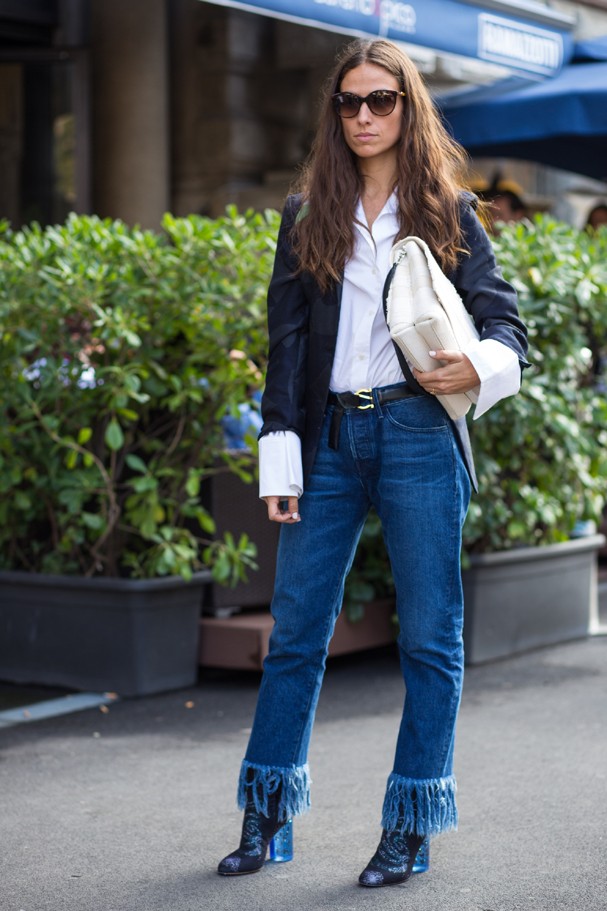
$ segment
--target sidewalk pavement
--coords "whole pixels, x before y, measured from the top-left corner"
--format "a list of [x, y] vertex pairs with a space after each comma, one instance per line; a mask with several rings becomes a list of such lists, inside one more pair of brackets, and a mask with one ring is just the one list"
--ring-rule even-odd
[[400, 717], [402, 685], [394, 652], [389, 649], [330, 661], [321, 697], [310, 757], [313, 784], [313, 811], [295, 822], [295, 859], [292, 863], [268, 865], [257, 875], [225, 879], [215, 874], [216, 861], [238, 845], [241, 814], [235, 809], [235, 783], [255, 703], [258, 675], [206, 672], [196, 687], [0, 730], [0, 908], [4, 911], [358, 911], [362, 909], [425, 911], [598, 911], [607, 908], [607, 636], [576, 642], [467, 670], [456, 752], [460, 817], [459, 833], [442, 835], [432, 843], [431, 870], [400, 886], [375, 890], [359, 888], [355, 881], [375, 849], [380, 834], [379, 813]]

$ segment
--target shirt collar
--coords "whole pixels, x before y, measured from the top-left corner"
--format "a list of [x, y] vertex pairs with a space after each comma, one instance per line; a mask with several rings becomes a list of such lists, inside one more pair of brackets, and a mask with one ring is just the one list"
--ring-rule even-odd
[[397, 214], [398, 210], [398, 197], [395, 189], [386, 202], [385, 206], [380, 215], [386, 213], [393, 214]]
[[[396, 191], [395, 189], [388, 198], [381, 211], [377, 217], [376, 221], [386, 215], [396, 216], [398, 212], [398, 199]], [[361, 199], [359, 196], [357, 203], [355, 213], [355, 221], [360, 223], [366, 227], [366, 219]]]

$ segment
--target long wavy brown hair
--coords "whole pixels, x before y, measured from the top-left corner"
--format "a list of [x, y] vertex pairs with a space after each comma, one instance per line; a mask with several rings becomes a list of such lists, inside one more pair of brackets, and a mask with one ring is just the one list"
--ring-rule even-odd
[[345, 265], [354, 248], [354, 219], [356, 204], [363, 188], [363, 182], [357, 166], [357, 158], [345, 142], [339, 117], [333, 108], [331, 96], [340, 90], [342, 81], [347, 72], [365, 63], [380, 66], [395, 77], [406, 95], [402, 105], [402, 129], [397, 151], [397, 173], [395, 185], [398, 196], [399, 239], [410, 234], [425, 239], [444, 270], [454, 269], [462, 244], [459, 211], [460, 177], [465, 171], [466, 155], [463, 149], [451, 138], [442, 124], [427, 89], [411, 60], [392, 43], [380, 39], [369, 41], [356, 40], [345, 48], [327, 82], [323, 97], [318, 130], [308, 159], [295, 189], [303, 194], [304, 206], [293, 228], [293, 242], [301, 270], [311, 272], [323, 290], [341, 279]]

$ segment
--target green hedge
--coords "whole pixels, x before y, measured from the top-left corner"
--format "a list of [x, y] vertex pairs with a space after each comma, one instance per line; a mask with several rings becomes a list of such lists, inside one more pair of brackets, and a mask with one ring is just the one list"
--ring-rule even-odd
[[532, 224], [523, 223], [505, 228], [495, 242], [496, 254], [506, 276], [518, 289], [520, 309], [528, 327], [531, 368], [525, 371], [521, 392], [469, 424], [479, 477], [479, 496], [473, 498], [465, 528], [465, 547], [469, 554], [524, 545], [547, 544], [569, 539], [578, 521], [600, 520], [607, 493], [607, 406], [602, 358], [607, 352], [607, 231], [590, 235], [547, 217], [538, 217]]
[[71, 216], [65, 225], [45, 228], [34, 225], [14, 234], [5, 228], [0, 243], [0, 408], [0, 568], [60, 573], [153, 576], [178, 573], [187, 576], [204, 564], [212, 564], [217, 579], [236, 581], [253, 562], [254, 547], [247, 539], [214, 541], [214, 523], [203, 505], [201, 484], [215, 472], [229, 469], [251, 479], [251, 458], [226, 454], [221, 418], [237, 409], [262, 382], [266, 354], [265, 303], [267, 280], [274, 256], [278, 217], [275, 212], [239, 214], [231, 208], [223, 219], [165, 217], [161, 234], [87, 216]]

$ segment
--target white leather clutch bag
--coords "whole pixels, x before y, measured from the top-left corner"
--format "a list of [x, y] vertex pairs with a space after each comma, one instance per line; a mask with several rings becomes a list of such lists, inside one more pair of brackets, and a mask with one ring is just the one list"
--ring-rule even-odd
[[[386, 318], [391, 337], [411, 365], [423, 373], [437, 368], [437, 360], [429, 356], [429, 350], [450, 349], [463, 350], [472, 339], [478, 339], [479, 335], [456, 289], [443, 272], [425, 242], [417, 237], [407, 237], [395, 244], [391, 249], [390, 262], [395, 267], [386, 301]], [[468, 393], [436, 396], [452, 419], [456, 420], [466, 414], [473, 402]]]

